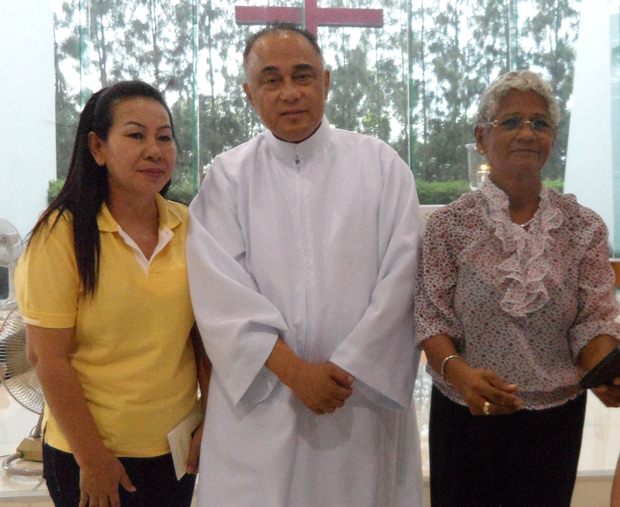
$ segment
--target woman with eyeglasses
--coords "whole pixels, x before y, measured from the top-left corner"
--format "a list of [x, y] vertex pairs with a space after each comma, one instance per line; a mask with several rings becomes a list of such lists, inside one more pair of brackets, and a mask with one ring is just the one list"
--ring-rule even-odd
[[[573, 195], [560, 195], [542, 184], [541, 171], [553, 147], [559, 112], [549, 85], [538, 74], [525, 70], [503, 74], [483, 93], [474, 131], [478, 151], [484, 154], [490, 168], [489, 179], [479, 188], [431, 215], [425, 234], [416, 305], [416, 340], [426, 353], [434, 383], [431, 404], [429, 444], [432, 506], [499, 506], [540, 507], [569, 506], [576, 475], [587, 396], [579, 386], [580, 377], [620, 343], [620, 325], [613, 321], [618, 312], [614, 291], [614, 279], [608, 258], [607, 230], [599, 215], [577, 203]], [[607, 385], [593, 391], [607, 406], [619, 406], [620, 386]]]

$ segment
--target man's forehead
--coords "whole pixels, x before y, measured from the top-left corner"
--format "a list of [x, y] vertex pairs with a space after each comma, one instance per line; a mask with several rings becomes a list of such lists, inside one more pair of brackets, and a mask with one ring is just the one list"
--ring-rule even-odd
[[300, 61], [309, 64], [315, 60], [321, 60], [320, 56], [312, 45], [303, 35], [289, 31], [280, 31], [267, 34], [257, 40], [252, 47], [248, 55], [248, 61], [257, 59], [262, 60], [268, 59], [276, 62], [285, 58], [289, 59], [298, 57]]

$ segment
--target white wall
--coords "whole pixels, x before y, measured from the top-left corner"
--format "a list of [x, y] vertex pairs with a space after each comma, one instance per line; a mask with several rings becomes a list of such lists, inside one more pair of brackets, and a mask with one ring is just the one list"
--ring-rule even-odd
[[41, 210], [45, 207], [48, 181], [56, 178], [55, 157], [55, 113], [54, 80], [53, 15], [51, 0], [0, 0], [0, 101], [0, 216], [12, 222], [23, 236], [30, 230]]
[[610, 232], [610, 240], [613, 245], [614, 215], [611, 124], [610, 38], [608, 0], [589, 0], [582, 3], [582, 12], [576, 49], [576, 60], [565, 178], [564, 192], [575, 194], [580, 203], [596, 211], [604, 220]]

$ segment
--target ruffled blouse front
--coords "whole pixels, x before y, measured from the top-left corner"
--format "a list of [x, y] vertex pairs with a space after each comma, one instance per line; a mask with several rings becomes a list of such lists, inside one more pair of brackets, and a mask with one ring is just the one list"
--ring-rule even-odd
[[505, 259], [498, 264], [496, 269], [502, 295], [499, 306], [507, 313], [515, 317], [523, 317], [543, 307], [550, 300], [545, 285], [545, 279], [551, 268], [548, 252], [553, 248], [553, 240], [550, 233], [562, 225], [562, 215], [558, 209], [550, 204], [548, 189], [543, 186], [540, 195], [539, 208], [532, 220], [525, 228], [513, 222], [509, 214], [509, 203], [507, 195], [488, 179], [480, 190], [486, 200], [488, 212], [487, 218], [495, 235], [500, 241]]
[[[489, 180], [479, 191], [472, 192], [435, 212], [429, 219], [425, 234], [416, 298], [416, 340], [419, 344], [431, 336], [445, 334], [452, 338], [459, 352], [471, 366], [492, 369], [508, 382], [517, 384], [526, 407], [538, 409], [559, 405], [581, 393], [578, 383], [582, 373], [576, 365], [576, 359], [582, 347], [599, 334], [609, 334], [620, 339], [620, 326], [614, 320], [618, 313], [613, 287], [614, 279], [608, 260], [608, 239], [606, 227], [598, 215], [577, 203], [573, 196], [559, 194], [545, 187], [541, 190], [539, 208], [528, 227], [521, 227], [510, 219], [507, 195]], [[437, 387], [455, 402], [464, 404], [458, 393], [446, 385], [438, 374], [429, 368]]]

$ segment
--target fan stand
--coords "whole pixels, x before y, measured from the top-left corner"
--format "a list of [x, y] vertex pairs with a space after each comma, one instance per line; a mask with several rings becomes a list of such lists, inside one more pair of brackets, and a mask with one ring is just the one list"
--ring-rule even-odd
[[41, 434], [42, 418], [41, 414], [36, 425], [31, 432], [30, 436], [23, 439], [17, 448], [16, 452], [5, 459], [2, 464], [2, 468], [10, 475], [29, 476], [42, 476], [42, 438]]
[[36, 476], [42, 476], [42, 442], [41, 435], [43, 404], [42, 393], [27, 358], [26, 349], [26, 339], [23, 321], [15, 305], [11, 311], [2, 322], [0, 329], [0, 361], [3, 372], [2, 379], [8, 393], [19, 403], [32, 412], [39, 413], [39, 417], [35, 428], [30, 432], [30, 436], [24, 439], [17, 448], [16, 452], [2, 462], [2, 467], [7, 475]]

